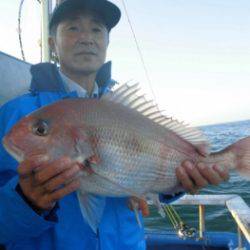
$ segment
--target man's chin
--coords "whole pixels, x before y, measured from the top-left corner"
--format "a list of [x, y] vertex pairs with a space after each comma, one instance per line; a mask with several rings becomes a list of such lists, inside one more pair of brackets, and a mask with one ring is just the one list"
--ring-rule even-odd
[[75, 73], [79, 75], [89, 75], [96, 74], [98, 71], [98, 69], [86, 68], [82, 67], [84, 68], [81, 68], [75, 69]]
[[99, 66], [95, 65], [90, 65], [90, 63], [83, 63], [85, 64], [80, 64], [76, 65], [73, 69], [73, 71], [79, 74], [85, 74], [90, 75], [88, 74], [93, 74], [97, 73], [99, 69], [102, 66], [98, 65]]

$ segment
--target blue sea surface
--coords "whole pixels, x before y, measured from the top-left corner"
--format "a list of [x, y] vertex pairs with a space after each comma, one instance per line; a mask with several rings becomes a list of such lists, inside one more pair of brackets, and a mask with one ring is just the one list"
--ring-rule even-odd
[[[201, 129], [205, 134], [210, 142], [212, 151], [217, 151], [221, 150], [240, 139], [250, 136], [250, 120], [237, 122], [213, 125], [201, 127]], [[217, 186], [209, 186], [202, 190], [199, 194], [235, 194], [241, 196], [250, 207], [250, 181], [247, 181], [240, 176], [235, 172], [230, 172], [230, 180]], [[237, 228], [235, 222], [225, 206], [206, 206], [205, 210], [206, 226], [206, 230], [211, 231], [221, 231], [236, 232]], [[145, 224], [147, 229], [158, 231], [159, 230], [174, 230], [168, 218], [164, 219], [160, 217], [155, 208], [151, 207], [151, 216], [145, 219]], [[174, 206], [185, 223], [193, 227], [198, 228], [198, 206]]]

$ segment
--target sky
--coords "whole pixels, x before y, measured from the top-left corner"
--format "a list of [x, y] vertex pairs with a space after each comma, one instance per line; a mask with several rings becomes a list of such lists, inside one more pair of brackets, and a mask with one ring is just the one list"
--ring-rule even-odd
[[[250, 0], [125, 0], [129, 16], [150, 78], [150, 83], [146, 76], [121, 0], [113, 0], [122, 10], [122, 18], [118, 26], [112, 30], [111, 34], [107, 60], [112, 60], [113, 68], [113, 78], [122, 83], [129, 81], [140, 82], [141, 89], [148, 99], [154, 98], [159, 107], [167, 116], [171, 116], [192, 126], [213, 124], [250, 119]], [[22, 15], [22, 30], [24, 50], [27, 61], [33, 63], [40, 63], [40, 54], [39, 41], [41, 32], [40, 27], [40, 5], [37, 0], [25, 0]], [[21, 58], [17, 29], [18, 7], [21, 0], [0, 0], [1, 13], [0, 18], [0, 50], [16, 57]]]

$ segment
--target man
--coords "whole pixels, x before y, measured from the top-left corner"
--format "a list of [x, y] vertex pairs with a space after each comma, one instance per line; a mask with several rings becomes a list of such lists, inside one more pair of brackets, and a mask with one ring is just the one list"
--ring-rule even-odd
[[[36, 156], [24, 160], [19, 166], [1, 146], [0, 151], [0, 244], [4, 244], [7, 249], [24, 250], [42, 249], [50, 250], [54, 249], [75, 250], [79, 249], [132, 250], [145, 249], [144, 230], [139, 228], [134, 214], [128, 207], [128, 198], [106, 198], [106, 207], [97, 233], [93, 232], [87, 223], [83, 219], [75, 191], [79, 186], [79, 180], [77, 176], [82, 167], [65, 157], [49, 162], [46, 157]], [[111, 68], [111, 63], [104, 64], [109, 40], [109, 32], [120, 20], [120, 10], [113, 4], [105, 0], [66, 0], [57, 7], [53, 14], [50, 24], [50, 45], [59, 61], [60, 69], [49, 63], [35, 65], [31, 67], [32, 79], [30, 92], [7, 103], [0, 110], [0, 137], [1, 139], [19, 119], [31, 112], [39, 108], [64, 98], [72, 98], [83, 97], [98, 98], [109, 91], [114, 84], [110, 74]], [[196, 167], [190, 162], [186, 161], [177, 169], [177, 176], [184, 188], [192, 192], [208, 184], [217, 184], [228, 177], [228, 173], [218, 168], [209, 169], [201, 163]], [[147, 210], [143, 204], [140, 209]]]

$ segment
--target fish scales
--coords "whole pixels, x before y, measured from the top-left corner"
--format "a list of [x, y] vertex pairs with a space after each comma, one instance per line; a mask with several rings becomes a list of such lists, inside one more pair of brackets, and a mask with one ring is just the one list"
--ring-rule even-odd
[[[98, 153], [102, 161], [101, 165], [94, 168], [95, 173], [112, 180], [120, 186], [128, 190], [133, 190], [136, 194], [141, 195], [151, 190], [159, 192], [159, 190], [166, 192], [177, 184], [174, 165], [176, 166], [187, 157], [187, 154], [180, 153], [180, 150], [176, 150], [173, 146], [168, 147], [169, 140], [162, 140], [166, 137], [166, 130], [157, 124], [132, 110], [128, 109], [123, 106], [118, 104], [111, 109], [111, 103], [105, 100], [99, 101], [92, 100], [93, 103], [89, 105], [90, 109], [85, 106], [81, 107], [82, 113], [85, 114], [84, 119], [85, 123], [89, 126], [94, 126], [96, 131], [94, 137], [98, 138], [98, 144], [96, 147]], [[110, 189], [106, 194], [104, 189], [101, 194], [121, 196], [124, 196], [124, 190], [113, 189], [111, 194]], [[89, 184], [87, 192], [97, 192], [94, 186], [92, 191]], [[168, 136], [171, 139], [175, 136]], [[171, 164], [173, 160], [175, 164]], [[100, 180], [97, 181], [100, 185]], [[90, 179], [95, 177], [88, 177]]]

